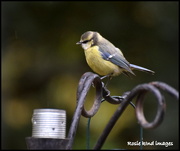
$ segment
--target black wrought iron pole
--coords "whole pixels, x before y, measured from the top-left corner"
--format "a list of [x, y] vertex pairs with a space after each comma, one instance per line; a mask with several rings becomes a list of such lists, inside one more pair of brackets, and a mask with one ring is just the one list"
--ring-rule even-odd
[[[158, 126], [162, 121], [164, 116], [165, 108], [166, 107], [163, 95], [160, 93], [159, 89], [161, 89], [173, 96], [177, 99], [179, 99], [179, 93], [173, 88], [165, 83], [157, 81], [145, 84], [138, 85], [130, 91], [126, 92], [121, 96], [116, 97], [110, 96], [110, 91], [106, 88], [98, 75], [91, 72], [87, 72], [82, 75], [81, 79], [80, 79], [77, 91], [77, 100], [76, 108], [74, 113], [69, 131], [67, 138], [63, 139], [41, 138], [26, 137], [27, 149], [52, 149], [71, 150], [72, 148], [78, 125], [81, 115], [88, 118], [94, 116], [97, 112], [100, 107], [101, 101], [105, 100], [112, 104], [120, 104], [118, 108], [106, 126], [104, 130], [100, 136], [94, 148], [96, 150], [101, 149], [101, 148], [110, 132], [126, 108], [131, 102], [133, 98], [137, 95], [136, 106], [136, 116], [140, 124], [144, 128], [153, 128]], [[144, 97], [147, 92], [152, 92], [157, 99], [158, 103], [158, 108], [156, 116], [153, 122], [149, 123], [145, 119], [143, 111], [143, 105]], [[92, 85], [96, 88], [96, 93], [94, 103], [88, 112], [84, 107], [84, 105], [88, 91]]]

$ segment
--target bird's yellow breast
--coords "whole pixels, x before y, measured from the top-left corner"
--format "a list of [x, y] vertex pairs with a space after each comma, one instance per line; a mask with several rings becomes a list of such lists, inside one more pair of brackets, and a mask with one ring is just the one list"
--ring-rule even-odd
[[103, 59], [97, 46], [94, 46], [90, 48], [85, 50], [85, 54], [86, 60], [88, 64], [92, 70], [100, 75], [104, 75], [113, 74], [111, 75], [115, 76], [120, 74], [122, 70], [116, 65], [112, 63], [109, 61], [107, 61]]

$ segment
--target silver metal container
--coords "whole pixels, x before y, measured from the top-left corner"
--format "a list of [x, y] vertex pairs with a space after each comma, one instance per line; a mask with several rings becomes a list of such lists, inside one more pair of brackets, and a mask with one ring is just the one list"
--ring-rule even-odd
[[32, 120], [32, 126], [33, 124], [32, 133], [32, 137], [41, 138], [56, 138], [65, 139], [66, 135], [66, 112], [65, 110], [55, 109], [34, 109]]

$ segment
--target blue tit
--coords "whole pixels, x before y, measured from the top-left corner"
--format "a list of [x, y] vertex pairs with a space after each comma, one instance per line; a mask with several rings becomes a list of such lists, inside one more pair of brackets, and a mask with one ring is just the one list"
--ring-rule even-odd
[[131, 70], [137, 70], [147, 72], [153, 74], [154, 74], [154, 71], [148, 69], [137, 65], [131, 64], [127, 61], [120, 49], [116, 47], [109, 41], [103, 37], [97, 32], [89, 31], [88, 31], [83, 34], [82, 35], [80, 41], [75, 44], [80, 44], [84, 50], [85, 55], [87, 63], [93, 71], [102, 76], [110, 76], [110, 77], [119, 75], [119, 74], [123, 73], [128, 76], [133, 75], [135, 75], [133, 71]]

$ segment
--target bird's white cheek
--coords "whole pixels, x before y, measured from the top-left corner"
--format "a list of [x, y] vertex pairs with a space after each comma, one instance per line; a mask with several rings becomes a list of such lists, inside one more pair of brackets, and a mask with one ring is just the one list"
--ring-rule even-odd
[[89, 48], [91, 46], [88, 44], [82, 44], [82, 48], [85, 50]]

